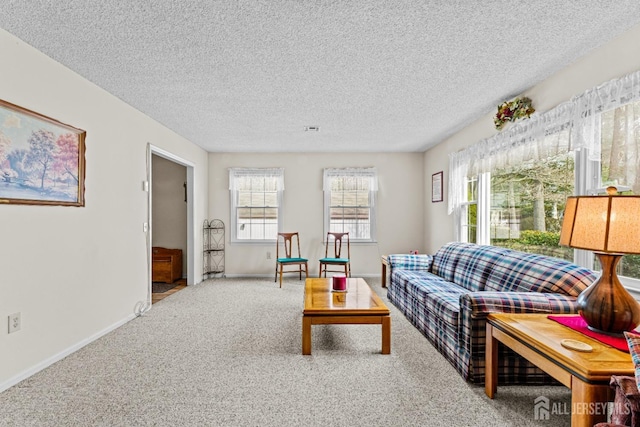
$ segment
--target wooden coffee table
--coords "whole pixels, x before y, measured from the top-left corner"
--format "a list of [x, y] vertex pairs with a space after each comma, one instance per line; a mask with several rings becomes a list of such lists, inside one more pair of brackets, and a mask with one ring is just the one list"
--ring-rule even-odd
[[382, 354], [390, 354], [391, 348], [391, 324], [390, 311], [384, 303], [362, 278], [347, 278], [347, 292], [331, 292], [332, 278], [307, 278], [305, 284], [304, 306], [302, 324], [302, 355], [311, 355], [312, 340], [311, 335], [311, 326], [319, 324], [382, 324]]
[[[603, 415], [604, 402], [611, 400], [610, 379], [612, 375], [634, 375], [634, 368], [630, 355], [584, 335], [547, 318], [548, 314], [501, 314], [495, 313], [488, 316], [486, 331], [486, 355], [485, 392], [489, 398], [493, 398], [497, 390], [498, 341], [502, 343], [522, 356], [567, 387], [571, 389], [571, 426], [592, 426], [598, 422], [606, 420], [606, 413]], [[563, 339], [575, 340], [588, 344], [593, 348], [592, 352], [582, 352], [566, 348], [560, 344]]]

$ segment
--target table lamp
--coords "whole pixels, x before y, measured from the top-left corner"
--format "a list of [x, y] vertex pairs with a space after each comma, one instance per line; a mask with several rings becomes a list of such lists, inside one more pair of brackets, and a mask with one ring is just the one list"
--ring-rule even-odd
[[601, 276], [578, 296], [577, 302], [579, 315], [584, 319], [591, 330], [612, 335], [619, 335], [634, 328], [640, 324], [640, 305], [619, 281], [616, 271], [616, 266], [624, 254], [640, 254], [640, 196], [629, 196], [617, 195], [616, 187], [607, 187], [607, 195], [595, 196], [572, 196], [567, 199], [560, 239], [560, 245], [593, 251], [598, 258], [602, 268]]

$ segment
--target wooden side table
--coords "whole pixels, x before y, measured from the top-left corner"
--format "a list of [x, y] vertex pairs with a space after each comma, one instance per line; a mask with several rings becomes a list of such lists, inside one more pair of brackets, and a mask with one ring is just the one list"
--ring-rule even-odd
[[382, 267], [381, 276], [381, 284], [382, 288], [386, 288], [387, 269], [388, 263], [388, 256], [386, 255], [382, 255], [381, 258], [381, 269]]
[[[494, 313], [488, 315], [486, 330], [486, 356], [485, 391], [488, 398], [493, 398], [497, 391], [498, 342], [502, 343], [534, 364], [571, 390], [571, 427], [593, 426], [597, 422], [606, 421], [605, 402], [610, 401], [611, 393], [609, 382], [612, 375], [634, 375], [634, 366], [629, 354], [604, 344], [547, 318], [548, 314], [516, 314]], [[561, 343], [565, 338], [580, 341], [589, 345], [593, 348], [592, 352], [581, 352], [563, 347]]]

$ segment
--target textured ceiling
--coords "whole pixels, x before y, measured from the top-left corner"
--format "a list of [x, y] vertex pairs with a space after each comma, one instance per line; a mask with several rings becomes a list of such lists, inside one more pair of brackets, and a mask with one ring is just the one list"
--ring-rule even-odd
[[[0, 26], [209, 152], [347, 152], [424, 151], [478, 118], [494, 110], [496, 105], [517, 95], [640, 22], [640, 2], [636, 0], [532, 0], [528, 1], [404, 0], [287, 0], [136, 0], [3, 0], [0, 9]], [[304, 132], [304, 126], [319, 126], [319, 132]]]

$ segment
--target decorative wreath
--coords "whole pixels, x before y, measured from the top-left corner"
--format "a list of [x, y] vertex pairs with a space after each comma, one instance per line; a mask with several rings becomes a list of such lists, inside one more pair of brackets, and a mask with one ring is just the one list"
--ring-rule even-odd
[[498, 111], [495, 116], [494, 121], [495, 126], [498, 130], [502, 129], [507, 122], [512, 122], [522, 118], [529, 118], [531, 114], [535, 112], [535, 110], [531, 104], [532, 102], [530, 98], [526, 97], [517, 98], [512, 101], [506, 101], [497, 107]]

